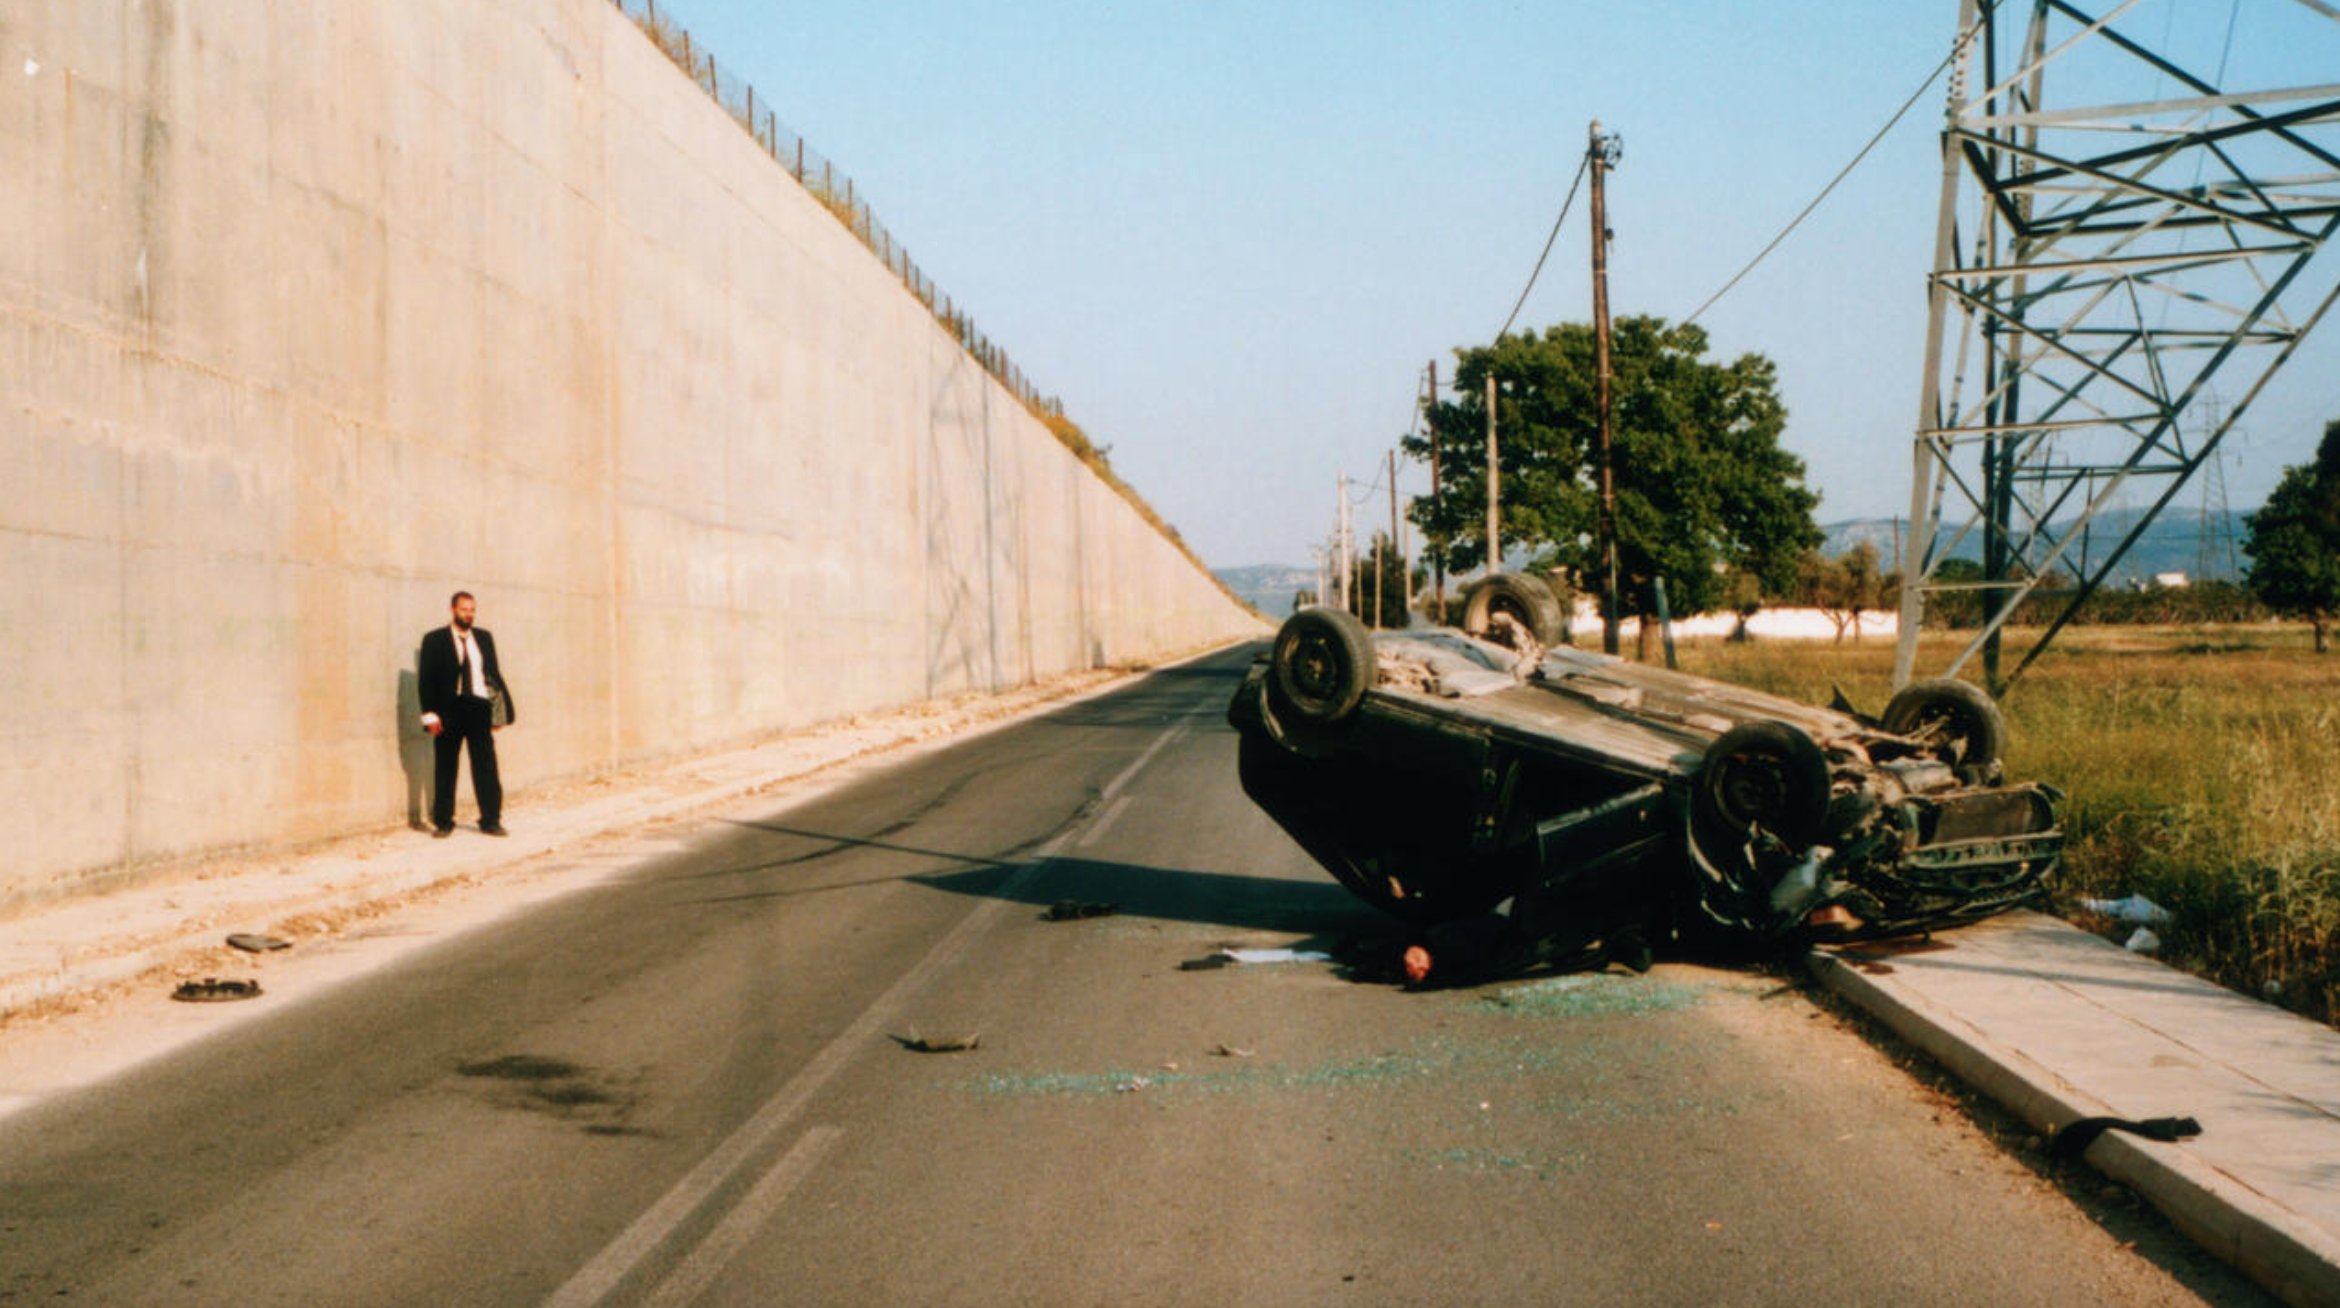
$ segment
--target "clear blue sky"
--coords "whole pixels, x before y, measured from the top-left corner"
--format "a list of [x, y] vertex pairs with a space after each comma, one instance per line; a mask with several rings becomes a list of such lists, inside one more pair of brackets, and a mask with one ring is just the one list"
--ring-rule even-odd
[[[1683, 318], [1719, 288], [1820, 189], [1949, 51], [1956, 0], [1885, 0], [1757, 5], [1731, 0], [1660, 3], [1119, 3], [1104, 1], [779, 4], [766, 0], [658, 0], [793, 129], [842, 167], [928, 274], [1081, 425], [1211, 566], [1306, 562], [1331, 529], [1337, 474], [1371, 480], [1408, 421], [1423, 364], [1492, 338], [1521, 291], [1582, 154], [1590, 119], [1622, 135], [1625, 155], [1611, 182], [1613, 311]], [[1703, 320], [1720, 356], [1758, 350], [1779, 363], [1793, 449], [1806, 461], [1824, 522], [1905, 512], [1939, 171], [1937, 85], [1815, 216]], [[2255, 505], [2286, 464], [2308, 459], [2325, 418], [2340, 415], [2340, 323], [2328, 323], [2226, 446], [2232, 505]], [[1590, 317], [1583, 197], [1520, 319], [1535, 326]], [[1400, 464], [1400, 491], [1424, 489], [1426, 470]], [[2236, 66], [2253, 50], [2245, 5]]]

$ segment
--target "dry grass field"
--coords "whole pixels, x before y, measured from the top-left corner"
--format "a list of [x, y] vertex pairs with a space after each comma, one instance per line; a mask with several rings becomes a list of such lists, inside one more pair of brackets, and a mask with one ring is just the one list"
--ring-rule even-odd
[[[2007, 763], [2010, 777], [2041, 780], [2067, 791], [2070, 842], [2052, 906], [2061, 915], [2120, 939], [2129, 931], [2076, 909], [2078, 899], [2140, 893], [2173, 911], [2175, 921], [2158, 929], [2163, 960], [2329, 1023], [2340, 1017], [2340, 656], [2313, 654], [2305, 626], [2240, 625], [2070, 628], [2012, 690], [2005, 704], [2013, 735]], [[1684, 670], [1824, 704], [1837, 686], [1864, 712], [1878, 712], [1889, 697], [1892, 644], [1874, 637], [1865, 643], [1698, 641], [1681, 650]], [[1921, 676], [1943, 669], [1963, 644], [1946, 633], [1927, 637], [1919, 662]]]

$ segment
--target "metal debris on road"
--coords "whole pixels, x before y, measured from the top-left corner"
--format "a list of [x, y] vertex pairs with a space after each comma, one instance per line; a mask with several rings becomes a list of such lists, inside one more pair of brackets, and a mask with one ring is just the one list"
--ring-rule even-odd
[[1121, 911], [1118, 904], [1107, 902], [1086, 902], [1067, 900], [1053, 903], [1044, 916], [1044, 920], [1053, 922], [1075, 920], [1116, 915]]
[[921, 1037], [914, 1032], [907, 1036], [892, 1036], [894, 1040], [907, 1050], [925, 1053], [944, 1053], [969, 1051], [979, 1048], [980, 1034], [972, 1034], [956, 1037]]
[[226, 936], [226, 943], [233, 948], [254, 953], [272, 952], [289, 948], [292, 942], [280, 938], [247, 933], [235, 933]]
[[1232, 1047], [1224, 1043], [1213, 1046], [1209, 1052], [1214, 1056], [1232, 1058], [1248, 1058], [1253, 1056], [1253, 1050]]
[[1332, 955], [1323, 951], [1292, 948], [1243, 948], [1227, 946], [1201, 958], [1185, 960], [1180, 963], [1181, 970], [1209, 970], [1238, 964], [1249, 965], [1287, 963], [1322, 963], [1334, 961]]
[[258, 996], [261, 992], [259, 982], [252, 980], [206, 978], [201, 981], [182, 982], [172, 993], [171, 999], [186, 1002], [215, 1002], [248, 999]]
[[1286, 948], [1226, 948], [1219, 951], [1238, 964], [1306, 963], [1320, 963], [1333, 961], [1331, 955], [1324, 951], [1284, 947]]

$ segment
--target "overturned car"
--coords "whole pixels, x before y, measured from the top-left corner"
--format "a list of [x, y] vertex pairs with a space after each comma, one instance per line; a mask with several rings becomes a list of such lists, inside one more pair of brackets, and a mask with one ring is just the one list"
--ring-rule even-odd
[[1250, 670], [1230, 705], [1244, 790], [1338, 880], [1364, 900], [1421, 926], [1499, 921], [1504, 968], [1646, 955], [1649, 943], [1698, 936], [1771, 942], [1894, 936], [1975, 921], [2034, 897], [2060, 856], [2059, 793], [2042, 784], [2001, 784], [2005, 723], [1990, 698], [1961, 680], [1919, 681], [1901, 690], [1874, 720], [1840, 705], [1827, 709], [1559, 645], [1557, 600], [1536, 578], [1506, 573], [1483, 581], [1468, 596], [1464, 629], [1370, 633], [1345, 611], [1319, 607], [1294, 613]]

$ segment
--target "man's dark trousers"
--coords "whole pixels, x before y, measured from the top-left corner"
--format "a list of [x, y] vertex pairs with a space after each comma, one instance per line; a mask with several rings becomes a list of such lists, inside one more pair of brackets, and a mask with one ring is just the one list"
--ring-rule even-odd
[[490, 718], [491, 702], [469, 696], [455, 695], [442, 713], [442, 730], [434, 739], [435, 762], [434, 791], [431, 814], [434, 827], [443, 830], [452, 827], [460, 752], [468, 741], [474, 792], [482, 828], [500, 826], [501, 790]]

